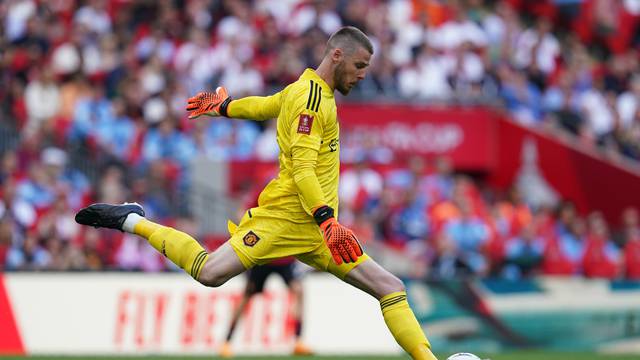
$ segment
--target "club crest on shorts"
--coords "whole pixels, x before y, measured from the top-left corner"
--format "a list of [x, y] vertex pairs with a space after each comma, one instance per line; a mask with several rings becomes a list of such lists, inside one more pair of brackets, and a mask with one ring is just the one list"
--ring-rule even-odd
[[248, 246], [253, 247], [260, 239], [253, 231], [249, 231], [243, 238], [243, 241], [246, 246]]

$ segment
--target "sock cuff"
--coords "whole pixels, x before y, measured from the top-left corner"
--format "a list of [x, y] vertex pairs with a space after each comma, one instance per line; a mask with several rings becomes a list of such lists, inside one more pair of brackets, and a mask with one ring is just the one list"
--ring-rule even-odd
[[380, 299], [380, 305], [382, 310], [383, 310], [388, 307], [402, 302], [406, 302], [407, 300], [407, 296], [405, 291], [400, 291], [402, 292], [395, 292], [387, 295]]
[[141, 220], [145, 218], [136, 213], [132, 213], [128, 214], [122, 226], [122, 230], [129, 233], [134, 233], [134, 228], [137, 223], [141, 221]]
[[202, 250], [196, 256], [191, 266], [190, 275], [197, 281], [202, 268], [208, 257], [208, 253], [206, 251]]

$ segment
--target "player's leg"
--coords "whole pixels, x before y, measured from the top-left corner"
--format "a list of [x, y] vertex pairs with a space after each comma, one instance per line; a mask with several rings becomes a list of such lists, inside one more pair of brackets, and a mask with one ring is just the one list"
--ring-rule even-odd
[[302, 284], [298, 279], [294, 279], [288, 284], [293, 301], [292, 312], [292, 316], [295, 322], [295, 326], [294, 330], [296, 339], [298, 339], [301, 337], [303, 322], [304, 300], [303, 296], [304, 296]]
[[319, 246], [309, 252], [297, 255], [298, 259], [319, 270], [330, 272], [344, 281], [374, 296], [380, 303], [384, 319], [390, 331], [401, 347], [415, 359], [437, 360], [430, 350], [430, 345], [407, 302], [404, 284], [395, 276], [381, 267], [366, 254], [361, 255], [355, 263], [344, 263], [340, 265], [336, 265], [328, 248], [325, 244], [322, 235], [310, 232], [306, 235], [314, 237]]
[[253, 296], [262, 291], [267, 275], [259, 266], [248, 270], [247, 275], [247, 280], [244, 292], [239, 304], [234, 310], [230, 326], [227, 334], [225, 343], [221, 346], [220, 356], [227, 358], [232, 356], [231, 341], [237, 327], [237, 325], [246, 307]]
[[277, 272], [282, 278], [289, 289], [292, 298], [293, 306], [291, 307], [292, 317], [294, 321], [294, 327], [295, 343], [293, 351], [294, 355], [311, 355], [312, 352], [307, 345], [303, 342], [301, 338], [303, 326], [304, 296], [301, 279], [294, 273], [294, 263], [288, 263], [290, 264], [280, 265], [277, 268]]
[[415, 359], [435, 360], [436, 358], [430, 350], [430, 345], [408, 303], [404, 285], [402, 281], [379, 265], [374, 260], [369, 258], [353, 268], [343, 277], [344, 281], [370, 294], [380, 302], [384, 319], [387, 326], [400, 346]]
[[241, 261], [229, 241], [226, 242], [212, 253], [209, 256], [205, 261], [202, 267], [201, 271], [197, 280], [206, 286], [217, 287], [222, 285], [232, 278], [245, 271], [247, 268]]
[[151, 246], [160, 252], [198, 281], [207, 286], [220, 286], [228, 280], [246, 269], [229, 243], [226, 243], [210, 255], [204, 249], [193, 237], [181, 231], [149, 221], [144, 216], [144, 211], [140, 205], [134, 204], [111, 205], [107, 204], [94, 204], [79, 211], [76, 215], [76, 222], [85, 225], [115, 229], [135, 234], [147, 239]]

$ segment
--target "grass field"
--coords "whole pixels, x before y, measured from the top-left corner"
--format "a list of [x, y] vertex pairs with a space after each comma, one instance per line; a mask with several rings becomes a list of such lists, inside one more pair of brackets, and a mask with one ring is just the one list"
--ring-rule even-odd
[[[547, 352], [512, 352], [514, 353], [496, 354], [486, 354], [482, 357], [494, 360], [606, 360], [636, 360], [640, 359], [640, 355], [620, 355], [583, 353]], [[217, 359], [216, 357], [152, 356], [124, 357], [104, 357], [78, 356], [74, 357], [70, 356], [34, 356], [25, 358], [23, 357], [4, 357], [0, 356], [0, 359], [31, 359], [54, 360], [76, 360], [85, 359], [108, 360], [172, 360], [185, 359], [189, 360], [206, 359]], [[296, 359], [315, 360], [394, 360], [409, 359], [401, 356], [393, 357], [356, 356], [312, 356], [308, 357], [296, 357]], [[292, 359], [293, 357], [274, 356], [270, 357], [265, 356], [263, 357], [236, 357], [233, 359], [242, 360], [263, 360], [286, 359]], [[437, 358], [444, 360], [449, 355], [440, 354]]]

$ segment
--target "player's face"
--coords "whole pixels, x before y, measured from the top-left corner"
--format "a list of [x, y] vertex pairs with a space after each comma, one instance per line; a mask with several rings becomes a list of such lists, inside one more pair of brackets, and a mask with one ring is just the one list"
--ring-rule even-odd
[[359, 47], [352, 54], [343, 56], [341, 60], [336, 67], [334, 75], [335, 76], [334, 81], [336, 88], [342, 95], [347, 95], [354, 86], [360, 81], [364, 79], [370, 62], [371, 55], [364, 47]]

